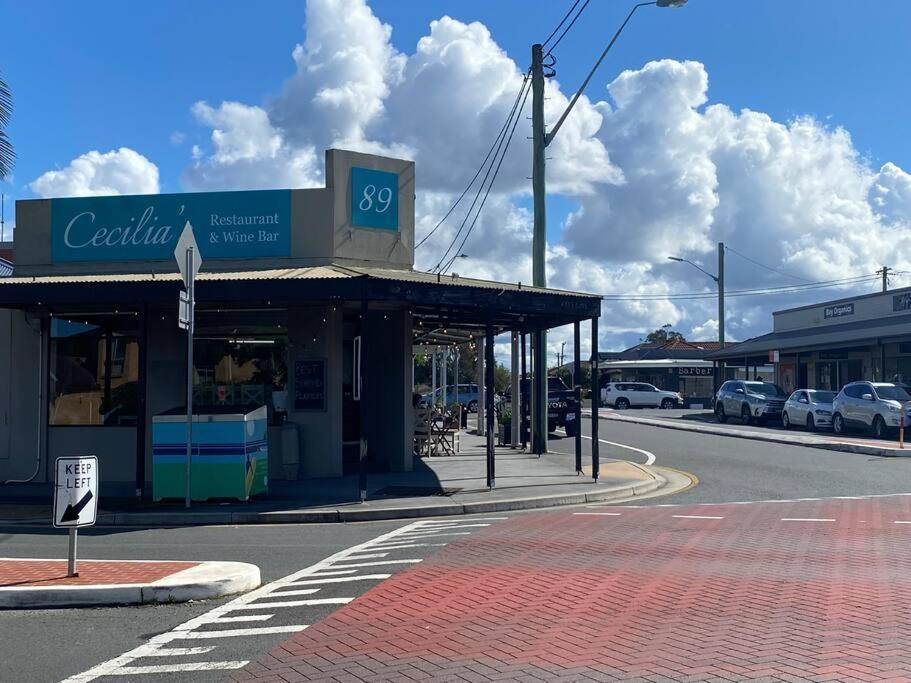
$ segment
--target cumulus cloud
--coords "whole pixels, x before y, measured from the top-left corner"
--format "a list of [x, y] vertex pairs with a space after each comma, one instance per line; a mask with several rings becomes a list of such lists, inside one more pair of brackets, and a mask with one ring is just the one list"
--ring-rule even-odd
[[105, 153], [90, 151], [74, 159], [65, 168], [46, 172], [30, 184], [30, 188], [41, 197], [94, 196], [103, 195], [136, 194], [155, 194], [159, 192], [159, 168], [143, 155], [129, 148], [122, 147]]

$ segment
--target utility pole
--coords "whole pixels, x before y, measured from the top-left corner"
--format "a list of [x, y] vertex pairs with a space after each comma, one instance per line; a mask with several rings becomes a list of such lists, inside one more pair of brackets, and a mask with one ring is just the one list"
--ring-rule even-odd
[[[533, 166], [532, 172], [534, 221], [533, 226], [533, 286], [546, 288], [546, 221], [545, 150], [547, 142], [544, 119], [544, 53], [542, 44], [534, 44], [532, 48], [531, 84], [533, 101], [532, 106]], [[538, 330], [533, 333], [533, 344], [532, 431], [531, 440], [533, 453], [542, 454], [547, 451], [547, 373], [546, 368], [547, 338], [546, 331]]]
[[[718, 267], [716, 280], [718, 289], [718, 329], [719, 351], [723, 351], [725, 346], [725, 319], [724, 296], [724, 260], [725, 248], [723, 242], [718, 242]], [[719, 360], [718, 369], [719, 367], [716, 392], [724, 381], [724, 362]]]
[[894, 269], [883, 265], [877, 273], [882, 275], [882, 292], [884, 293], [888, 291], [888, 273]]

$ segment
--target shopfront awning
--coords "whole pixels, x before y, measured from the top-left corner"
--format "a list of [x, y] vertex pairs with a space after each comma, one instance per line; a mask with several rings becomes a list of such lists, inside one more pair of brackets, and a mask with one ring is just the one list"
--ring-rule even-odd
[[838, 325], [828, 325], [810, 329], [803, 329], [775, 332], [751, 339], [705, 356], [709, 360], [734, 360], [755, 356], [767, 356], [769, 351], [778, 351], [782, 353], [792, 353], [836, 347], [855, 346], [867, 346], [911, 337], [911, 315], [902, 315], [871, 320], [864, 320]]
[[[596, 295], [508, 283], [404, 270], [330, 265], [252, 270], [200, 272], [196, 284], [196, 299], [201, 308], [209, 307], [290, 306], [322, 301], [352, 302], [363, 301], [407, 307], [427, 331], [422, 334], [430, 343], [448, 343], [446, 336], [455, 329], [482, 334], [488, 323], [498, 331], [508, 329], [544, 329], [599, 316], [601, 297]], [[0, 307], [55, 312], [78, 306], [81, 310], [118, 306], [124, 309], [141, 304], [176, 304], [182, 284], [177, 272], [143, 273], [10, 277], [0, 279]]]

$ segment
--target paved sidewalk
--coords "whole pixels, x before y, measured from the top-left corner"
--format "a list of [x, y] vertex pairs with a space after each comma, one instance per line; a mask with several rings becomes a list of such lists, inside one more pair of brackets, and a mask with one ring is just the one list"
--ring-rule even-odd
[[297, 634], [257, 662], [231, 675], [234, 681], [388, 681], [393, 680], [504, 681], [910, 681], [911, 672], [911, 496], [867, 499], [635, 508], [594, 506], [583, 512], [558, 511], [513, 517], [451, 544], [421, 564], [395, 576], [310, 628]]
[[[165, 526], [199, 524], [316, 523], [379, 520], [531, 509], [596, 502], [616, 502], [659, 491], [670, 493], [690, 485], [690, 481], [656, 469], [619, 459], [630, 456], [625, 450], [602, 444], [599, 482], [592, 481], [589, 442], [584, 443], [583, 474], [576, 475], [573, 455], [554, 452], [540, 457], [509, 448], [497, 448], [495, 489], [487, 490], [483, 438], [470, 434], [463, 436], [463, 452], [456, 456], [415, 459], [413, 472], [369, 474], [367, 502], [360, 502], [357, 477], [272, 482], [269, 497], [244, 503], [196, 503], [187, 511], [181, 502], [171, 502], [113, 505], [103, 500], [96, 522], [102, 526]], [[0, 507], [0, 525], [34, 525], [50, 520], [50, 506], [22, 504]]]
[[127, 561], [77, 560], [77, 576], [67, 577], [67, 561], [54, 559], [24, 559], [0, 558], [0, 608], [25, 608], [131, 604], [158, 602], [183, 602], [195, 599], [208, 599], [250, 590], [260, 585], [260, 574], [258, 568], [250, 564], [235, 562]]

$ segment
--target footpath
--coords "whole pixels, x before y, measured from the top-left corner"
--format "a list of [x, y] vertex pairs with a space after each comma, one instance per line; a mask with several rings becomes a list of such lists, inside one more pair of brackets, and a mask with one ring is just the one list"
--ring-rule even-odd
[[168, 603], [215, 598], [251, 590], [261, 585], [260, 572], [255, 565], [237, 562], [202, 562], [78, 560], [76, 576], [67, 576], [67, 560], [0, 558], [0, 608], [31, 608]]

